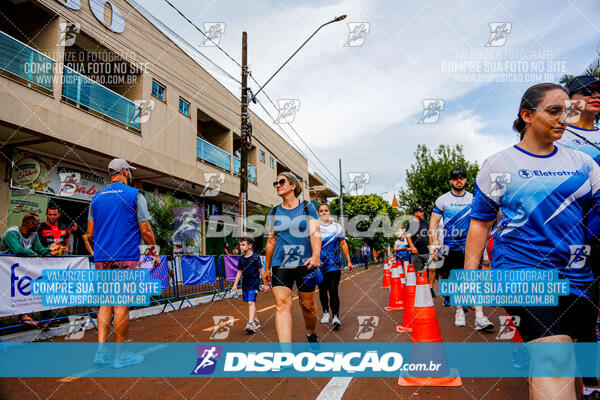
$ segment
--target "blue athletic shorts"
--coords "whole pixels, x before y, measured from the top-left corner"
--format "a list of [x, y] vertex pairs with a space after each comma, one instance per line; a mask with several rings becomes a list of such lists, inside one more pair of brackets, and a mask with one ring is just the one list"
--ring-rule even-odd
[[243, 297], [243, 301], [246, 302], [256, 302], [257, 294], [258, 290], [256, 289], [252, 289], [254, 290], [242, 290]]

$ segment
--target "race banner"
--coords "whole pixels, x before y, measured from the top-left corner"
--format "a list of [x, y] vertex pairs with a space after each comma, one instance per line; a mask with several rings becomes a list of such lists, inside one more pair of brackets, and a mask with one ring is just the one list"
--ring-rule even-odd
[[181, 256], [181, 267], [184, 286], [196, 285], [216, 282], [215, 256]]
[[235, 255], [223, 255], [225, 269], [225, 273], [226, 281], [234, 281], [236, 277], [238, 269], [238, 264], [240, 256]]
[[150, 279], [157, 279], [161, 281], [161, 286], [162, 290], [168, 290], [170, 286], [169, 282], [168, 265], [167, 256], [160, 256], [162, 262], [157, 266], [154, 265], [154, 257], [152, 256], [142, 255], [140, 259], [140, 268], [149, 269], [150, 271]]
[[0, 256], [0, 317], [41, 311], [60, 307], [50, 307], [42, 305], [41, 296], [31, 296], [31, 280], [41, 278], [43, 269], [89, 269], [90, 266], [88, 257], [30, 257]]

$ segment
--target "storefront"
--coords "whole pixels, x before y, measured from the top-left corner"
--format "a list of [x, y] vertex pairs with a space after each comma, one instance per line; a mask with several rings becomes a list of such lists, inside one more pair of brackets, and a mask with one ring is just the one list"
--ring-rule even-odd
[[8, 201], [8, 211], [7, 226], [20, 225], [24, 215], [33, 212], [39, 215], [42, 223], [46, 220], [46, 210], [50, 202], [57, 205], [61, 214], [59, 223], [71, 227], [75, 222], [78, 226], [78, 230], [73, 234], [73, 254], [88, 254], [81, 237], [87, 228], [87, 216], [90, 203], [93, 196], [109, 184], [110, 180], [108, 173], [99, 171], [88, 167], [83, 167], [71, 162], [24, 151], [16, 150], [12, 154], [12, 167], [10, 171], [10, 189]]

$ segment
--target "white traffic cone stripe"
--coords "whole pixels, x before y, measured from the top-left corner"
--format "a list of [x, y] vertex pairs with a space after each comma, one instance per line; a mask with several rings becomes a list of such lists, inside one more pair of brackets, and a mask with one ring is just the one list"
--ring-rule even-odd
[[416, 274], [413, 272], [409, 272], [406, 278], [406, 285], [409, 286], [416, 286]]
[[391, 269], [391, 278], [400, 278], [400, 268], [398, 267]]
[[426, 283], [421, 285], [417, 285], [415, 295], [415, 300], [414, 307], [433, 307], [434, 305], [429, 287]]
[[406, 285], [406, 280], [402, 275], [401, 277], [401, 281], [402, 285]]

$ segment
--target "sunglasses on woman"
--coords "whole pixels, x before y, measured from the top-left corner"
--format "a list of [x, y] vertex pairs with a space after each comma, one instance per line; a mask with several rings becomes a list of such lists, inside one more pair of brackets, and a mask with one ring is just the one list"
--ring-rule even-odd
[[278, 181], [274, 181], [273, 183], [273, 187], [276, 188], [278, 187], [276, 186], [281, 186], [285, 185], [286, 181], [287, 183], [286, 179], [283, 179], [283, 178]]
[[575, 94], [580, 94], [584, 96], [591, 96], [595, 93], [600, 93], [600, 88], [599, 88], [595, 86], [591, 87], [584, 87], [577, 91]]

